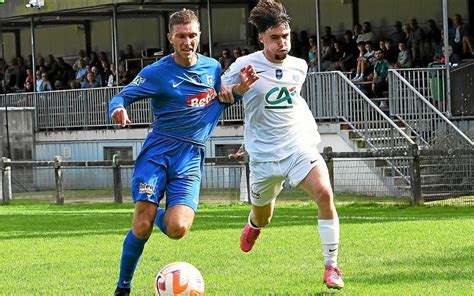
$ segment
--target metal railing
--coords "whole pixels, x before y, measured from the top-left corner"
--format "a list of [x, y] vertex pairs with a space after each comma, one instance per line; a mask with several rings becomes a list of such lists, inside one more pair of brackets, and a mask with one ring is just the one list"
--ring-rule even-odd
[[[418, 68], [396, 69], [396, 72], [408, 82], [412, 86], [425, 98], [437, 108], [442, 113], [449, 117], [451, 113], [451, 102], [450, 97], [447, 96], [446, 91], [446, 70], [443, 64], [433, 64], [433, 67], [427, 68]], [[399, 97], [396, 98], [400, 100], [400, 106], [409, 106], [404, 100], [403, 94], [409, 92], [406, 85], [390, 85], [388, 90], [398, 91]], [[394, 87], [401, 87], [396, 89], [391, 89]], [[395, 70], [390, 70], [390, 72], [394, 72]]]
[[432, 147], [438, 148], [452, 146], [456, 144], [462, 146], [466, 146], [473, 147], [474, 143], [461, 131], [439, 110], [414, 86], [397, 71], [393, 70], [389, 70], [389, 98], [390, 114], [401, 120], [417, 139], [418, 144], [427, 148]]
[[[320, 76], [316, 80], [326, 83], [326, 89], [329, 90], [328, 94], [323, 95], [327, 101], [328, 109], [323, 109], [322, 113], [328, 117], [336, 115], [340, 119], [344, 121], [354, 138], [358, 138], [362, 140], [364, 144], [364, 148], [377, 152], [384, 151], [406, 151], [416, 143], [389, 117], [356, 86], [342, 73], [337, 71], [335, 72], [326, 72], [314, 74], [309, 74], [310, 77], [314, 75]], [[392, 169], [392, 175], [400, 176], [409, 184], [411, 176], [409, 163], [404, 158], [387, 158], [386, 162]], [[320, 101], [315, 92], [308, 98], [311, 106], [317, 106], [324, 103]]]
[[[112, 97], [120, 91], [123, 87], [113, 87], [109, 88], [82, 89], [54, 91], [38, 93], [16, 93], [0, 96], [0, 106], [35, 107], [35, 130], [45, 131], [67, 129], [81, 129], [105, 127], [111, 127], [115, 125], [108, 117], [108, 113], [109, 103]], [[150, 100], [143, 100], [132, 104], [127, 109], [132, 123], [129, 125], [136, 126], [150, 125], [154, 118], [151, 108]], [[238, 102], [225, 110], [221, 119], [221, 123], [230, 122], [242, 122], [243, 116], [242, 103]]]

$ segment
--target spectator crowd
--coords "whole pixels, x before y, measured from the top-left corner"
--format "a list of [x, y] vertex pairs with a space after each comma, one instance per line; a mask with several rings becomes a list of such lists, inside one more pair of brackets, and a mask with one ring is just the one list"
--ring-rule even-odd
[[[372, 30], [370, 22], [366, 21], [361, 25], [357, 24], [350, 30], [346, 30], [339, 39], [332, 32], [331, 27], [326, 26], [319, 42], [316, 36], [310, 36], [304, 31], [291, 33], [292, 48], [290, 54], [304, 59], [308, 62], [309, 72], [338, 70], [351, 73], [355, 83], [372, 82], [372, 86], [367, 89], [373, 96], [379, 96], [387, 87], [386, 80], [389, 68], [402, 68], [425, 67], [434, 62], [444, 62], [444, 34], [435, 21], [431, 19], [422, 28], [414, 17], [404, 25], [399, 21], [395, 22], [393, 31], [385, 36], [376, 36]], [[32, 57], [28, 56], [26, 60], [21, 57], [13, 58], [9, 64], [0, 58], [1, 93], [44, 91], [85, 88], [109, 87], [127, 85], [139, 72], [142, 64], [134, 62], [126, 63], [140, 57], [135, 55], [132, 45], [127, 45], [126, 49], [119, 52], [119, 66], [109, 62], [105, 52], [86, 54], [85, 50], [79, 50], [77, 60], [71, 65], [61, 57], [55, 57], [50, 54], [47, 58], [39, 57], [36, 61], [35, 69], [32, 68]], [[470, 29], [458, 13], [448, 20], [449, 55], [451, 63], [457, 63], [466, 58], [474, 58], [474, 39], [470, 33]], [[231, 50], [225, 47], [217, 58], [224, 72], [238, 57], [254, 52], [255, 48], [251, 49], [236, 47]], [[203, 50], [202, 55], [209, 55], [209, 50]]]

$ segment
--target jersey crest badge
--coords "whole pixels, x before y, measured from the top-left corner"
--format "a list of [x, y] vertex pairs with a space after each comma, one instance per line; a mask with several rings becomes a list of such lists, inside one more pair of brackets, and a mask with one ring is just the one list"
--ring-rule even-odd
[[275, 74], [277, 79], [280, 79], [278, 80], [282, 79], [283, 73], [284, 72], [280, 69], [276, 69], [276, 73]]
[[214, 83], [214, 77], [210, 75], [208, 75], [207, 78], [207, 82], [209, 86], [213, 87]]
[[131, 85], [139, 86], [141, 84], [145, 82], [146, 80], [145, 78], [138, 75], [131, 83]]

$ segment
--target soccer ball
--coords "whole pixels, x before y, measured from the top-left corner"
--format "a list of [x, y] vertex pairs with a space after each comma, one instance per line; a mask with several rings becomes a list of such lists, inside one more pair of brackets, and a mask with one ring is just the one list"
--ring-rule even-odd
[[155, 295], [164, 296], [175, 296], [179, 295], [194, 296], [200, 296], [204, 295], [204, 281], [202, 275], [196, 267], [186, 262], [175, 262], [167, 265], [160, 270], [155, 279], [154, 289], [155, 291]]

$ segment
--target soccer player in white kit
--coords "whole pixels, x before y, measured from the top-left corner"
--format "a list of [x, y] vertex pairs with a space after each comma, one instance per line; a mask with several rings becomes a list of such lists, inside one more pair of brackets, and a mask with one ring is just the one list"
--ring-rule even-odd
[[259, 78], [253, 87], [244, 94], [243, 101], [245, 116], [245, 146], [250, 158], [250, 176], [252, 209], [240, 239], [240, 246], [243, 252], [250, 251], [261, 231], [271, 221], [276, 198], [283, 188], [284, 182], [287, 178], [292, 186], [298, 186], [312, 196], [318, 207], [318, 230], [322, 244], [325, 261], [324, 282], [329, 288], [341, 289], [344, 285], [341, 272], [337, 265], [339, 237], [339, 221], [333, 198], [327, 167], [317, 148], [320, 138], [314, 118], [305, 100], [301, 97], [300, 92], [305, 79], [308, 67], [304, 60], [288, 55], [291, 47], [290, 40], [290, 18], [281, 4], [271, 0], [261, 0], [250, 13], [249, 22], [257, 28], [259, 41], [263, 44], [263, 50], [238, 58], [223, 75], [221, 83], [234, 84], [239, 82], [240, 69], [247, 65], [253, 65]]

